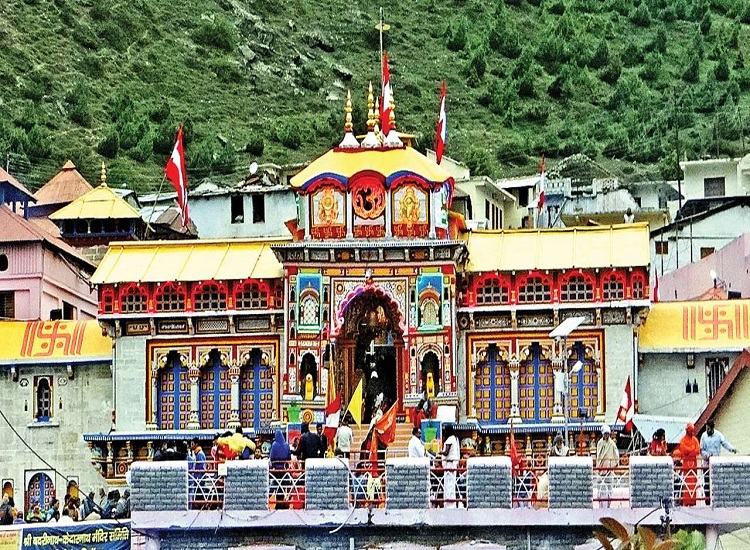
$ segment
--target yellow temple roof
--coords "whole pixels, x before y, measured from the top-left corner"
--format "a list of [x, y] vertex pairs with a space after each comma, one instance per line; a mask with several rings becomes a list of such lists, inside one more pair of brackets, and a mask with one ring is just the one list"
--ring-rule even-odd
[[152, 241], [148, 242], [118, 242], [112, 243], [91, 279], [92, 284], [110, 284], [128, 282], [151, 282], [224, 280], [265, 279], [280, 278], [284, 275], [282, 266], [271, 249], [271, 245], [289, 241], [263, 241], [247, 239], [229, 240]]
[[51, 214], [49, 218], [53, 220], [99, 219], [129, 219], [140, 218], [140, 214], [111, 188], [104, 184], [93, 189], [59, 210]]
[[709, 301], [669, 302], [653, 303], [644, 324], [639, 328], [639, 348], [640, 352], [707, 351], [740, 351], [750, 345], [750, 300], [713, 300]]
[[351, 149], [332, 149], [318, 158], [291, 179], [291, 187], [295, 189], [305, 189], [314, 182], [323, 178], [333, 178], [345, 185], [352, 176], [361, 172], [375, 172], [385, 177], [387, 187], [400, 177], [412, 175], [435, 184], [453, 179], [445, 169], [411, 147], [370, 149], [361, 148]]
[[4, 343], [0, 348], [0, 364], [35, 363], [33, 364], [61, 363], [112, 360], [112, 340], [103, 334], [97, 320], [77, 321], [69, 321], [0, 321], [0, 341]]
[[469, 254], [468, 272], [543, 270], [558, 270], [576, 268], [635, 267], [649, 266], [650, 261], [648, 224], [644, 223], [604, 226], [578, 227], [555, 229], [536, 229], [468, 232], [465, 237]]

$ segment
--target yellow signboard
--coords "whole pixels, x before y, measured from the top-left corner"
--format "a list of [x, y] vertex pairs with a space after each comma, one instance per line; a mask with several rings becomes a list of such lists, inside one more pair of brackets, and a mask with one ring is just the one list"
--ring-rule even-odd
[[639, 334], [639, 351], [645, 352], [694, 351], [738, 351], [750, 346], [750, 300], [730, 300], [726, 301], [668, 302], [653, 303], [645, 323], [641, 328]]
[[109, 337], [102, 334], [102, 329], [96, 320], [85, 321], [42, 321], [20, 322], [14, 321], [0, 322], [0, 340], [3, 344], [0, 348], [0, 364], [31, 362], [37, 363], [52, 362], [75, 362], [95, 360], [105, 360], [111, 358], [112, 341]]

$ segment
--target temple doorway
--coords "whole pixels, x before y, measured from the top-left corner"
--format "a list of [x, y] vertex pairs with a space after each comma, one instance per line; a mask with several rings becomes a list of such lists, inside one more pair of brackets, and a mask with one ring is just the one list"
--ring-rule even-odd
[[344, 325], [337, 343], [338, 360], [343, 364], [347, 384], [346, 393], [350, 398], [360, 380], [364, 381], [364, 398], [363, 421], [368, 423], [379, 407], [385, 412], [393, 403], [398, 403], [398, 409], [401, 410], [402, 395], [401, 368], [404, 345], [398, 321], [400, 313], [396, 304], [386, 295], [372, 291], [366, 291], [351, 300], [344, 315]]

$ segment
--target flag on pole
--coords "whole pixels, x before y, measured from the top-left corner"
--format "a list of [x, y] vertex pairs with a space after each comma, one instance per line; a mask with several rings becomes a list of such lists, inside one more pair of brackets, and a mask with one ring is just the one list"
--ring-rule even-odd
[[342, 399], [341, 394], [337, 394], [333, 400], [327, 405], [325, 410], [326, 418], [323, 433], [327, 439], [329, 446], [331, 446], [340, 422]]
[[373, 429], [374, 435], [376, 434], [380, 441], [386, 445], [386, 446], [391, 444], [395, 441], [396, 431], [397, 409], [395, 402], [389, 409], [374, 425]]
[[361, 427], [362, 421], [363, 390], [363, 381], [360, 379], [359, 383], [355, 389], [348, 406], [347, 410], [351, 415], [357, 426]]
[[177, 133], [176, 142], [170, 157], [165, 168], [165, 176], [173, 185], [177, 194], [177, 200], [180, 210], [182, 218], [182, 226], [187, 227], [189, 223], [188, 200], [188, 184], [184, 151], [183, 136], [183, 126], [180, 126]]
[[623, 422], [625, 425], [625, 431], [632, 432], [633, 424], [633, 418], [635, 411], [634, 402], [632, 394], [630, 376], [628, 376], [625, 387], [622, 399], [617, 415], [617, 420]]
[[436, 160], [437, 164], [441, 163], [442, 158], [445, 146], [447, 142], [447, 124], [446, 101], [446, 94], [447, 92], [445, 80], [441, 85], [438, 122], [437, 123], [435, 144]]
[[390, 114], [393, 96], [390, 80], [390, 76], [388, 56], [387, 52], [383, 52], [382, 67], [382, 92], [381, 90], [382, 100], [380, 103], [380, 125], [381, 133], [385, 136], [387, 136], [390, 129]]
[[655, 277], [652, 300], [654, 302], [659, 302], [659, 285], [658, 276], [655, 276]]
[[514, 424], [511, 420], [510, 441], [510, 447], [509, 454], [511, 461], [512, 468], [512, 472], [517, 472], [520, 462], [520, 458], [517, 447], [515, 442], [514, 433]]
[[539, 195], [537, 203], [538, 213], [541, 213], [546, 199], [545, 194], [545, 180], [546, 176], [545, 171], [545, 158], [543, 154], [540, 165], [540, 186]]

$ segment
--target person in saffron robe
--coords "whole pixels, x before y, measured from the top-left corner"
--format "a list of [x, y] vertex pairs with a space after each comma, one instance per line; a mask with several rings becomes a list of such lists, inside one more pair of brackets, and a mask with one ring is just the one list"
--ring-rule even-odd
[[682, 462], [682, 476], [683, 480], [682, 501], [682, 506], [695, 506], [697, 498], [696, 492], [698, 483], [697, 465], [697, 460], [701, 453], [699, 440], [695, 436], [695, 428], [692, 423], [688, 423], [686, 427], [685, 434], [680, 441], [677, 449], [678, 453], [673, 454], [674, 458], [679, 458]]

